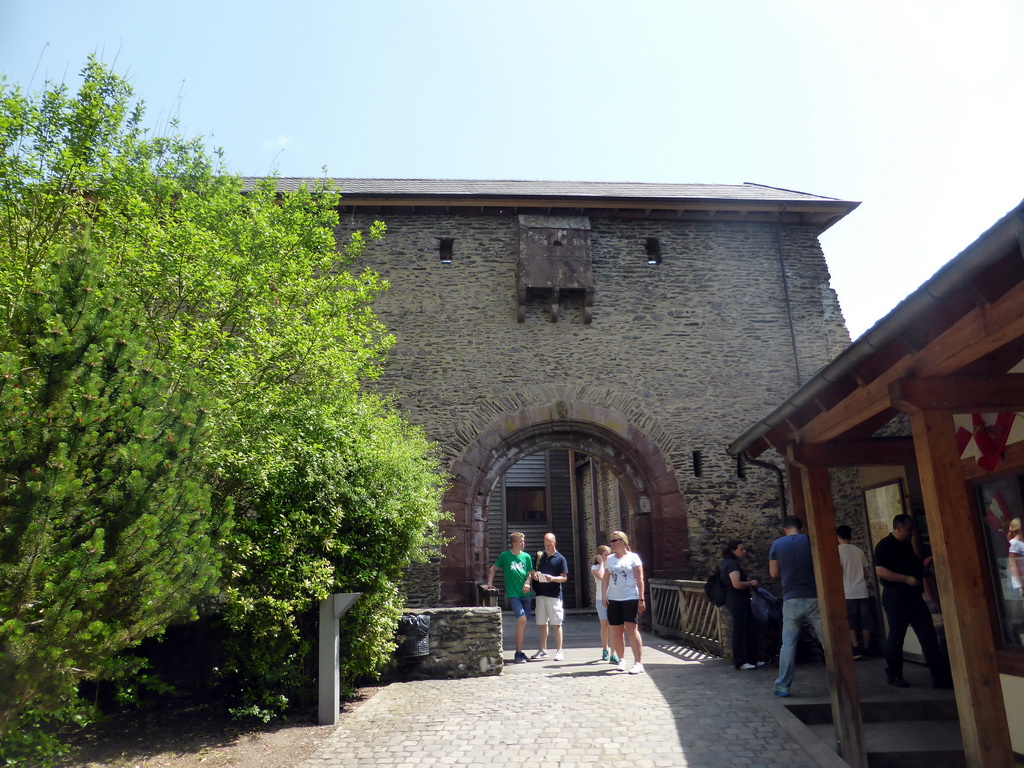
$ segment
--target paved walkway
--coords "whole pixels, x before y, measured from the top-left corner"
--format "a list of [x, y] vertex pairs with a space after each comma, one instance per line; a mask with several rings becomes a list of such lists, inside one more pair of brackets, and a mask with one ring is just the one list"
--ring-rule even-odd
[[[598, 659], [596, 619], [592, 614], [567, 617], [564, 662], [535, 661], [525, 664], [506, 664], [503, 675], [483, 678], [391, 684], [349, 715], [303, 768], [417, 768], [424, 766], [575, 768], [660, 768], [748, 766], [809, 768], [845, 766], [830, 748], [784, 708], [782, 700], [769, 694], [776, 667], [741, 673], [722, 660], [708, 658], [653, 635], [645, 635], [644, 675], [621, 673]], [[509, 614], [505, 614], [506, 663], [512, 655]], [[527, 652], [536, 649], [536, 626], [527, 627]], [[792, 701], [799, 700], [802, 667], [797, 674]]]

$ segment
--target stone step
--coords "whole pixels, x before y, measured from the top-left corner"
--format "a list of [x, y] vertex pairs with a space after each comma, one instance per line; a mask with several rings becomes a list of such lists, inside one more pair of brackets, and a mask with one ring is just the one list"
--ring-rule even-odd
[[[882, 701], [861, 700], [862, 723], [883, 723], [907, 721], [958, 720], [958, 714], [955, 699], [933, 699]], [[831, 704], [827, 702], [787, 703], [786, 708], [807, 725], [832, 724]]]
[[[864, 735], [869, 768], [966, 768], [959, 723], [955, 721], [934, 720], [901, 720], [889, 722], [873, 722], [864, 724]], [[808, 725], [813, 733], [827, 743], [834, 744], [834, 730], [832, 724]]]

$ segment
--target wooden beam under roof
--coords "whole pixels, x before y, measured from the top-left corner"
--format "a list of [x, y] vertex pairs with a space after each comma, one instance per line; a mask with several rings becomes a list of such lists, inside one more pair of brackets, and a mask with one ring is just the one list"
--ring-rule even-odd
[[913, 464], [917, 460], [912, 439], [907, 437], [879, 438], [863, 440], [837, 440], [826, 443], [818, 443], [792, 446], [790, 455], [795, 463], [804, 466], [838, 467], [843, 466], [863, 467]]
[[1000, 375], [957, 375], [934, 378], [902, 378], [889, 384], [890, 398], [893, 407], [908, 414], [914, 410], [946, 410], [956, 413], [971, 413], [1024, 410], [1024, 374], [1004, 374]]
[[[858, 389], [826, 413], [814, 417], [789, 436], [790, 443], [816, 443], [841, 437], [862, 422], [890, 408], [889, 384], [898, 379], [910, 377], [939, 377], [953, 375], [976, 360], [997, 350], [1024, 335], [1024, 283], [1019, 283], [988, 307], [973, 309], [938, 337], [923, 351], [902, 357], [886, 372], [870, 383]], [[772, 434], [775, 444], [782, 442], [781, 435]]]

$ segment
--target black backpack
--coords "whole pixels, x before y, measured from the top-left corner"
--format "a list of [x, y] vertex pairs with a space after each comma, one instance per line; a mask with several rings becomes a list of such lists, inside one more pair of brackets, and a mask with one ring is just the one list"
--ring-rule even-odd
[[704, 592], [708, 600], [714, 605], [719, 607], [725, 604], [727, 593], [727, 588], [722, 581], [720, 573], [720, 569], [716, 568], [708, 577], [704, 586]]

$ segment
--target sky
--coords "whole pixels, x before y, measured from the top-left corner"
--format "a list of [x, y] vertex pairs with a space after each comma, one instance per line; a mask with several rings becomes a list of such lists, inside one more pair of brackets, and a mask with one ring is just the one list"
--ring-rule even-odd
[[855, 339], [1024, 198], [1024, 3], [1019, 0], [660, 0], [519, 0], [513, 3], [482, 0], [277, 0], [179, 0], [172, 4], [121, 0], [0, 0], [0, 73], [24, 89], [39, 90], [48, 79], [74, 85], [90, 52], [130, 79], [156, 129], [176, 117], [186, 135], [204, 135], [210, 148], [222, 147], [232, 172], [253, 175], [460, 179], [508, 179], [739, 184], [751, 182], [862, 203], [821, 236], [822, 246], [847, 324]]

